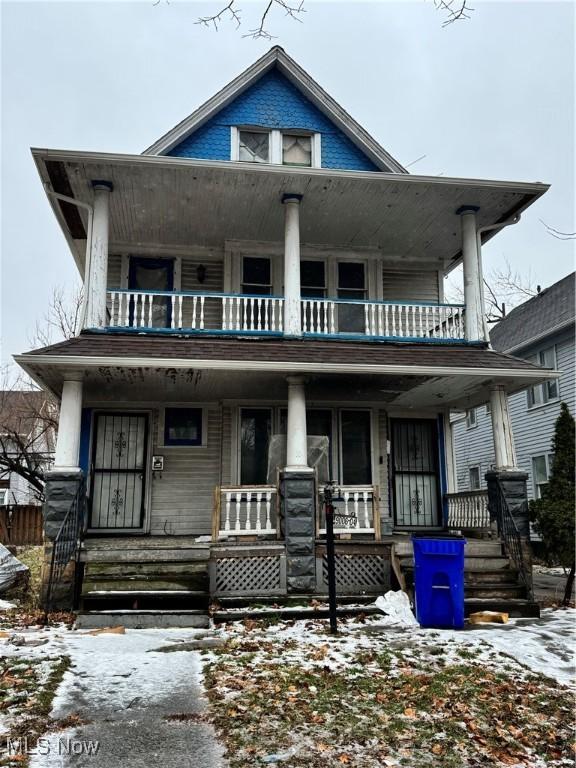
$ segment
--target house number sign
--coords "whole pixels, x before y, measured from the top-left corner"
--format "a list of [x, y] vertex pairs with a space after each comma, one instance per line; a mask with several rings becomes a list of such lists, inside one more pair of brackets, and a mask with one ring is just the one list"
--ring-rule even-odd
[[355, 515], [335, 513], [334, 514], [334, 523], [335, 527], [346, 528], [355, 528], [357, 524], [358, 519]]

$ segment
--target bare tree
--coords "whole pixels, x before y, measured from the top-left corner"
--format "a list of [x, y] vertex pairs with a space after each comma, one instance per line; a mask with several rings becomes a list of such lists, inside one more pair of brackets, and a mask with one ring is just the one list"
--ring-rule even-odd
[[[304, 7], [305, 0], [265, 0], [260, 6], [259, 19], [254, 27], [250, 29], [242, 36], [257, 39], [263, 38], [271, 41], [274, 37], [268, 26], [272, 13], [276, 8], [294, 20], [302, 22], [301, 15], [307, 11]], [[238, 0], [230, 0], [225, 4], [221, 5], [214, 14], [198, 18], [196, 23], [218, 30], [222, 23], [231, 22], [235, 24], [237, 29], [241, 27], [243, 22], [243, 12], [238, 4]], [[457, 21], [465, 20], [470, 18], [470, 14], [474, 9], [470, 7], [467, 0], [433, 0], [435, 8], [444, 15], [443, 28]], [[156, 0], [153, 4], [158, 5], [161, 0]]]
[[[512, 268], [508, 260], [506, 260], [503, 268], [492, 269], [484, 279], [485, 316], [488, 323], [495, 323], [503, 319], [509, 310], [521, 303], [536, 295], [540, 292], [540, 286], [535, 284], [531, 271], [524, 275]], [[449, 282], [447, 292], [449, 301], [456, 303], [464, 303], [464, 294], [462, 286]]]
[[[59, 415], [58, 403], [52, 396], [44, 392], [23, 373], [16, 373], [6, 365], [0, 372], [0, 475], [16, 474], [25, 480], [37, 500], [43, 500], [44, 476], [50, 464], [54, 449]], [[81, 290], [77, 287], [68, 292], [61, 288], [55, 288], [48, 309], [41, 322], [37, 323], [30, 342], [32, 347], [36, 348], [76, 336], [80, 328], [82, 299]]]
[[539, 220], [544, 226], [549, 234], [554, 237], [561, 240], [572, 240], [576, 239], [576, 232], [563, 232], [549, 225], [541, 219]]

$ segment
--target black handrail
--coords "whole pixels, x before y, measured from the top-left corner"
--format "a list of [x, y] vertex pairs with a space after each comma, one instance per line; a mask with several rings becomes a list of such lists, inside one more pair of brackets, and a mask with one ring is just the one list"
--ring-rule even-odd
[[532, 596], [532, 583], [524, 555], [522, 542], [522, 538], [510, 509], [501, 485], [499, 481], [496, 482], [497, 492], [494, 496], [495, 506], [495, 514], [499, 533], [504, 549], [505, 553], [514, 564], [518, 571], [520, 579], [526, 590], [526, 595], [530, 600]]
[[67, 566], [73, 559], [77, 559], [87, 526], [87, 504], [85, 479], [83, 478], [80, 483], [70, 507], [53, 542], [50, 568], [47, 586], [44, 617], [46, 622], [52, 607], [54, 585], [60, 581]]

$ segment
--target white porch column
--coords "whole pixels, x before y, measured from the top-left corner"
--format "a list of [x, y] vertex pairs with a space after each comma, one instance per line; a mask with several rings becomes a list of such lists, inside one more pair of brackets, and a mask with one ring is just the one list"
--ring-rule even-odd
[[504, 388], [500, 385], [494, 385], [491, 389], [490, 396], [491, 416], [494, 446], [496, 470], [508, 470], [516, 468], [516, 457], [510, 416], [508, 406], [508, 398]]
[[478, 249], [476, 215], [478, 206], [463, 206], [455, 212], [461, 217], [464, 289], [465, 311], [465, 325], [466, 339], [470, 341], [484, 340], [484, 322], [483, 317], [484, 309], [482, 300], [481, 279], [482, 272], [480, 261], [480, 254]]
[[81, 427], [82, 403], [82, 380], [64, 380], [63, 385], [54, 466], [54, 471], [63, 471], [78, 470]]
[[86, 305], [85, 328], [100, 328], [106, 326], [106, 303], [109, 227], [109, 196], [113, 187], [110, 181], [92, 181], [94, 192], [94, 212], [93, 217], [89, 272], [85, 276]]
[[285, 237], [284, 260], [284, 334], [288, 336], [302, 336], [301, 319], [300, 266], [300, 234], [299, 209], [302, 195], [296, 194], [285, 194], [282, 199], [285, 209]]
[[287, 377], [288, 387], [287, 430], [287, 471], [311, 471], [307, 464], [307, 439], [306, 416], [305, 381], [302, 376], [291, 376]]

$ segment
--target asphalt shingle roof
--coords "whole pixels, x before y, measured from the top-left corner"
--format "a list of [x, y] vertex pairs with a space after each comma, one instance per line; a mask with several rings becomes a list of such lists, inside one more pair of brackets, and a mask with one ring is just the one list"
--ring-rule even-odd
[[501, 352], [506, 352], [513, 349], [518, 350], [545, 336], [559, 327], [573, 323], [575, 318], [575, 281], [576, 273], [572, 273], [512, 310], [506, 318], [498, 323], [490, 332], [490, 337], [493, 348]]

